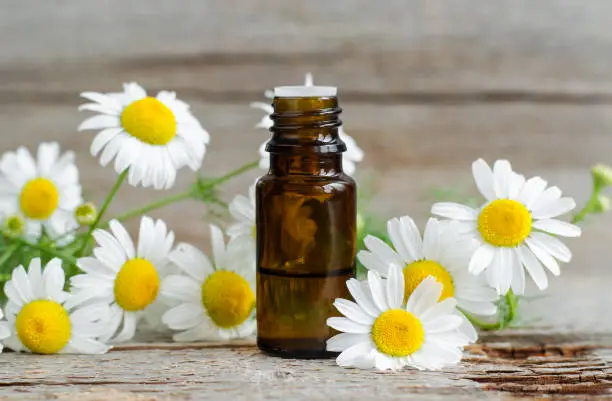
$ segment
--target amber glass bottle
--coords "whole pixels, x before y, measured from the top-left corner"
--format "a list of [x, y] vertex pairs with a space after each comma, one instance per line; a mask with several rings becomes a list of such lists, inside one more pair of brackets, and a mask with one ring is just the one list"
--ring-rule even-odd
[[265, 149], [270, 153], [270, 168], [268, 173], [258, 181], [256, 190], [257, 264], [257, 301], [258, 347], [267, 353], [288, 358], [321, 358], [335, 355], [326, 351], [326, 340], [334, 334], [326, 324], [326, 318], [338, 315], [332, 304], [336, 297], [349, 298], [345, 282], [355, 274], [356, 230], [356, 186], [354, 180], [342, 171], [342, 154], [347, 148], [338, 135], [340, 109], [334, 87], [280, 87], [275, 90], [272, 136]]

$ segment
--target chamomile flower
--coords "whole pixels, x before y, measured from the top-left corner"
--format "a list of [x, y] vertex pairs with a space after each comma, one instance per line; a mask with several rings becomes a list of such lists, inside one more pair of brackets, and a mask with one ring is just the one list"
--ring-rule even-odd
[[462, 356], [462, 348], [467, 344], [464, 337], [456, 331], [464, 320], [455, 314], [456, 302], [454, 298], [448, 298], [438, 302], [443, 293], [443, 286], [432, 277], [428, 277], [419, 284], [409, 297], [407, 303], [403, 303], [404, 293], [404, 279], [400, 268], [394, 265], [389, 268], [387, 280], [383, 279], [375, 271], [369, 271], [367, 283], [351, 279], [347, 281], [347, 286], [355, 302], [343, 299], [335, 299], [334, 306], [345, 316], [328, 318], [327, 325], [342, 333], [327, 340], [327, 351], [342, 352], [337, 358], [338, 365], [345, 367], [357, 367], [365, 369], [375, 367], [380, 370], [395, 370], [408, 366], [420, 369], [435, 370], [458, 363]]
[[91, 146], [91, 153], [95, 156], [100, 155], [100, 164], [105, 167], [114, 157], [114, 167], [118, 174], [129, 168], [128, 180], [131, 185], [136, 186], [140, 184], [144, 187], [152, 186], [156, 189], [167, 189], [173, 186], [177, 171], [186, 166], [195, 171], [200, 168], [210, 136], [191, 113], [188, 104], [176, 98], [175, 92], [161, 91], [156, 97], [148, 96], [145, 90], [136, 83], [124, 84], [124, 91], [120, 93], [107, 93], [85, 92], [80, 95], [91, 102], [80, 106], [78, 110], [85, 110], [101, 113], [87, 119], [79, 126], [79, 130], [101, 130], [94, 139]]
[[[356, 164], [363, 161], [364, 153], [353, 138], [345, 133], [342, 126], [338, 130], [340, 139], [346, 144], [347, 149], [343, 156], [343, 168], [346, 173], [350, 175], [354, 173], [356, 169]], [[261, 102], [253, 102], [250, 107], [263, 110], [266, 114], [256, 125], [256, 128], [261, 128], [268, 129], [272, 127], [273, 122], [270, 116], [273, 112], [273, 107], [269, 104]], [[259, 149], [260, 157], [259, 168], [266, 170], [269, 168], [270, 158], [269, 154], [265, 149], [267, 141], [261, 144]], [[313, 77], [311, 73], [306, 73], [304, 86], [313, 86]], [[274, 99], [274, 92], [270, 90], [265, 90], [265, 96], [270, 99]]]
[[170, 258], [179, 268], [182, 274], [167, 276], [162, 285], [162, 295], [171, 300], [180, 301], [179, 305], [167, 311], [161, 319], [172, 329], [182, 331], [174, 336], [174, 341], [187, 341], [236, 338], [245, 337], [253, 333], [257, 324], [254, 319], [255, 297], [255, 267], [253, 259], [245, 258], [243, 254], [235, 254], [225, 247], [222, 230], [211, 224], [212, 245], [214, 265], [204, 253], [189, 244], [182, 243], [170, 254]]
[[156, 314], [160, 283], [167, 273], [170, 267], [168, 255], [174, 244], [174, 233], [168, 230], [165, 223], [161, 220], [156, 221], [144, 215], [141, 220], [137, 247], [133, 242], [123, 225], [114, 219], [109, 224], [110, 232], [100, 229], [95, 230], [93, 235], [98, 245], [93, 251], [93, 257], [85, 257], [78, 259], [78, 267], [86, 273], [71, 278], [71, 284], [75, 297], [92, 304], [103, 304], [110, 305], [110, 318], [105, 331], [101, 336], [104, 341], [122, 342], [133, 338], [137, 324], [143, 316]]
[[548, 285], [548, 279], [543, 266], [556, 276], [560, 274], [559, 262], [570, 262], [571, 252], [556, 236], [576, 237], [581, 234], [580, 228], [574, 225], [554, 218], [573, 210], [576, 202], [571, 198], [563, 196], [558, 187], [547, 187], [547, 183], [540, 176], [526, 180], [523, 176], [513, 172], [509, 162], [505, 160], [496, 161], [492, 171], [484, 160], [480, 159], [473, 163], [472, 168], [476, 185], [486, 201], [480, 208], [476, 209], [456, 203], [438, 203], [433, 205], [432, 214], [459, 221], [468, 236], [477, 240], [480, 245], [471, 258], [469, 265], [470, 272], [477, 275], [484, 271], [489, 284], [501, 294], [505, 294], [510, 288], [517, 294], [523, 294], [525, 285], [525, 268], [539, 289], [544, 290]]
[[235, 247], [244, 252], [255, 252], [255, 238], [256, 234], [255, 219], [255, 183], [249, 187], [249, 196], [237, 195], [230, 203], [229, 210], [236, 222], [230, 226], [227, 232], [231, 239], [231, 247]]
[[[395, 265], [403, 269], [405, 295], [404, 300], [408, 299], [422, 281], [428, 277], [434, 277], [442, 286], [441, 301], [451, 297], [455, 298], [459, 308], [471, 314], [482, 315], [494, 315], [498, 311], [495, 302], [498, 298], [496, 291], [488, 286], [484, 278], [472, 276], [468, 270], [469, 261], [477, 245], [475, 241], [461, 235], [459, 222], [440, 221], [434, 218], [428, 220], [422, 239], [416, 224], [409, 216], [388, 220], [387, 229], [393, 248], [378, 238], [369, 235], [363, 240], [368, 250], [360, 251], [357, 257], [366, 268], [377, 272], [383, 277], [387, 277], [391, 266]], [[470, 342], [476, 342], [477, 335], [471, 323], [466, 319], [460, 329]]]
[[74, 162], [75, 154], [70, 151], [60, 155], [59, 143], [40, 143], [36, 160], [25, 147], [21, 147], [14, 152], [5, 152], [0, 161], [0, 214], [4, 229], [30, 242], [37, 242], [43, 234], [43, 230], [50, 239], [61, 239], [60, 244], [66, 244], [73, 240], [72, 232], [79, 226], [73, 212], [82, 201], [78, 170]]
[[[27, 274], [22, 265], [12, 271], [12, 278], [6, 283], [4, 289], [9, 301], [5, 307], [10, 335], [5, 341], [5, 346], [15, 351], [23, 351], [41, 354], [69, 353], [100, 354], [108, 351], [108, 346], [95, 339], [103, 330], [110, 313], [107, 305], [92, 305], [82, 306], [78, 299], [63, 291], [64, 283], [64, 273], [59, 259], [52, 259], [43, 270], [40, 258], [34, 258], [30, 263]], [[0, 332], [7, 327], [2, 324]]]

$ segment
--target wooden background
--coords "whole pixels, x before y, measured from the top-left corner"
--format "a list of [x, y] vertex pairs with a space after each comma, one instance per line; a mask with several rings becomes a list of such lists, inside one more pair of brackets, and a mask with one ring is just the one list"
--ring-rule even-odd
[[[589, 166], [597, 162], [612, 163], [612, 5], [608, 0], [531, 1], [527, 0], [388, 0], [234, 1], [80, 0], [0, 0], [0, 152], [25, 144], [32, 149], [42, 140], [59, 140], [64, 148], [76, 149], [87, 198], [100, 202], [117, 175], [110, 168], [102, 169], [88, 153], [92, 134], [75, 132], [85, 115], [76, 111], [81, 90], [116, 91], [122, 82], [135, 80], [151, 90], [171, 89], [188, 102], [213, 138], [201, 174], [216, 176], [254, 159], [266, 132], [252, 128], [262, 114], [248, 107], [249, 102], [263, 100], [263, 90], [281, 84], [302, 83], [304, 72], [312, 71], [318, 84], [339, 85], [346, 129], [366, 152], [366, 160], [359, 165], [357, 178], [375, 177], [373, 209], [385, 218], [407, 213], [424, 222], [436, 188], [450, 188], [459, 193], [474, 194], [469, 164], [476, 158], [508, 158], [521, 173], [542, 176], [582, 204], [590, 188]], [[278, 361], [261, 357], [251, 345], [202, 351], [201, 345], [175, 352], [161, 349], [117, 352], [103, 357], [43, 358], [5, 354], [0, 357], [0, 399], [195, 399], [228, 396], [239, 399], [274, 397], [313, 397], [347, 399], [385, 396], [389, 398], [509, 399], [510, 394], [549, 392], [567, 394], [581, 392], [606, 393], [611, 380], [612, 312], [611, 215], [588, 222], [582, 238], [568, 241], [576, 256], [543, 297], [529, 302], [528, 328], [486, 337], [461, 367], [441, 374], [407, 372], [394, 375], [341, 371], [329, 363]], [[154, 215], [165, 218], [181, 239], [207, 248], [207, 227], [202, 206], [192, 203], [164, 209]], [[125, 187], [110, 210], [117, 213], [163, 194]], [[225, 185], [226, 200], [247, 187], [258, 171]], [[185, 189], [194, 177], [184, 170], [174, 191]], [[487, 388], [511, 393], [483, 392]]]

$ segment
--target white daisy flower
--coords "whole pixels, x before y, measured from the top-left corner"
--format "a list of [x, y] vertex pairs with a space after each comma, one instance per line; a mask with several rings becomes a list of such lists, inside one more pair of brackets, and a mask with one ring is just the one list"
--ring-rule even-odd
[[[27, 274], [22, 265], [13, 270], [11, 280], [6, 283], [4, 289], [9, 301], [5, 309], [11, 336], [5, 340], [5, 346], [15, 351], [23, 351], [41, 354], [72, 353], [95, 354], [105, 353], [109, 347], [95, 339], [102, 333], [110, 312], [107, 305], [94, 305], [82, 306], [78, 299], [63, 291], [65, 278], [60, 259], [53, 259], [41, 271], [41, 260], [35, 257], [30, 263]], [[4, 330], [7, 326], [1, 325], [0, 336]]]
[[92, 304], [110, 304], [111, 317], [101, 338], [115, 342], [122, 342], [133, 338], [137, 324], [143, 316], [153, 319], [158, 313], [158, 295], [160, 283], [168, 272], [170, 265], [168, 255], [174, 244], [174, 233], [168, 230], [165, 223], [161, 220], [156, 221], [144, 215], [141, 220], [138, 243], [136, 247], [123, 225], [114, 219], [109, 224], [110, 232], [99, 229], [95, 230], [93, 235], [98, 245], [93, 251], [93, 257], [78, 258], [78, 267], [86, 273], [71, 278], [71, 284], [75, 297]]
[[[345, 133], [342, 126], [338, 130], [340, 139], [346, 144], [347, 149], [343, 156], [343, 168], [346, 173], [350, 175], [354, 173], [356, 169], [356, 164], [363, 161], [364, 153], [353, 138]], [[273, 122], [270, 116], [273, 112], [273, 107], [269, 104], [261, 102], [253, 102], [250, 107], [263, 110], [266, 114], [262, 119], [255, 127], [267, 129], [272, 128]], [[261, 144], [259, 149], [260, 157], [259, 167], [265, 170], [269, 169], [270, 158], [269, 153], [265, 151], [267, 141]], [[311, 73], [306, 73], [304, 86], [313, 86], [313, 77]], [[274, 92], [270, 90], [265, 90], [265, 96], [270, 99], [274, 99]]]
[[162, 285], [162, 294], [169, 299], [179, 301], [179, 305], [167, 311], [161, 319], [173, 330], [184, 330], [174, 336], [174, 341], [186, 341], [239, 338], [251, 335], [255, 331], [256, 323], [254, 318], [255, 298], [255, 268], [254, 259], [244, 258], [242, 254], [235, 254], [225, 247], [222, 230], [211, 224], [212, 245], [214, 260], [214, 266], [206, 255], [196, 248], [188, 244], [182, 243], [170, 254], [170, 258], [179, 268], [182, 274], [167, 276]]
[[528, 180], [513, 171], [509, 162], [505, 160], [497, 160], [492, 171], [484, 160], [480, 159], [472, 164], [474, 178], [478, 188], [487, 201], [478, 209], [455, 203], [438, 203], [433, 205], [432, 214], [459, 221], [469, 236], [476, 239], [480, 245], [470, 260], [469, 271], [476, 275], [486, 270], [485, 275], [489, 284], [501, 294], [505, 294], [510, 288], [517, 294], [523, 294], [525, 285], [524, 267], [540, 290], [548, 287], [548, 279], [543, 266], [556, 276], [560, 274], [559, 262], [570, 262], [572, 252], [555, 236], [576, 237], [581, 234], [580, 228], [574, 225], [554, 218], [564, 214], [575, 208], [575, 202], [572, 198], [564, 197], [558, 187], [547, 187], [546, 181], [539, 177], [534, 177]]
[[231, 239], [229, 247], [236, 248], [243, 252], [254, 253], [255, 251], [256, 228], [255, 223], [255, 183], [249, 187], [249, 196], [238, 195], [230, 202], [229, 207], [230, 214], [233, 216], [236, 222], [230, 226], [227, 232]]
[[[482, 315], [493, 315], [497, 313], [496, 301], [498, 296], [495, 290], [488, 286], [483, 278], [475, 277], [469, 273], [468, 266], [470, 259], [477, 246], [474, 240], [461, 235], [459, 223], [429, 219], [422, 238], [413, 220], [408, 216], [388, 220], [387, 229], [393, 248], [378, 238], [369, 235], [363, 240], [368, 250], [359, 251], [358, 258], [366, 268], [378, 272], [382, 277], [387, 277], [391, 266], [398, 266], [403, 269], [405, 295], [404, 300], [408, 299], [422, 281], [432, 275], [442, 286], [441, 301], [451, 297], [455, 298], [459, 308], [471, 314]], [[477, 334], [470, 322], [465, 318], [460, 330], [471, 342], [477, 341]]]
[[60, 155], [59, 143], [40, 143], [35, 160], [26, 148], [21, 147], [14, 152], [5, 152], [0, 161], [0, 218], [5, 229], [30, 242], [37, 242], [45, 232], [48, 237], [55, 240], [61, 238], [60, 245], [64, 245], [72, 241], [74, 237], [71, 233], [79, 227], [74, 214], [75, 210], [82, 201], [78, 169], [74, 163], [75, 155], [70, 151]]
[[124, 91], [120, 93], [107, 93], [85, 92], [80, 95], [93, 103], [82, 104], [78, 109], [101, 113], [87, 119], [79, 126], [78, 130], [101, 130], [96, 136], [91, 145], [91, 153], [95, 156], [100, 155], [100, 164], [105, 167], [114, 157], [114, 166], [118, 175], [129, 168], [128, 180], [131, 185], [136, 186], [140, 184], [144, 187], [152, 186], [157, 189], [168, 189], [174, 185], [177, 170], [187, 166], [195, 171], [200, 168], [210, 136], [191, 113], [188, 104], [176, 98], [175, 92], [161, 91], [154, 97], [148, 96], [145, 90], [136, 83], [124, 84]]
[[446, 298], [443, 302], [438, 302], [443, 292], [443, 286], [432, 277], [424, 279], [411, 294], [406, 304], [403, 303], [404, 293], [404, 281], [400, 267], [393, 265], [388, 272], [388, 279], [382, 279], [375, 271], [369, 271], [367, 283], [351, 279], [347, 281], [347, 286], [355, 302], [343, 299], [335, 299], [334, 306], [346, 317], [333, 317], [328, 319], [327, 324], [342, 333], [327, 340], [327, 351], [342, 352], [337, 358], [338, 365], [345, 367], [357, 367], [365, 369], [375, 367], [381, 370], [396, 370], [406, 366], [422, 369], [435, 370], [458, 363], [462, 356], [462, 348], [467, 344], [464, 337], [456, 331], [463, 322], [462, 318], [455, 314], [456, 302], [454, 298]]

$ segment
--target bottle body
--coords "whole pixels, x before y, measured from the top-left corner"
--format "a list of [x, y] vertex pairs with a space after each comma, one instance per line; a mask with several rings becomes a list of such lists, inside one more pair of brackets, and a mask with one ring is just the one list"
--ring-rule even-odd
[[[341, 142], [337, 136], [338, 123], [330, 127], [311, 126], [303, 122], [286, 136], [298, 141], [291, 146], [283, 147], [285, 130], [280, 126], [273, 138], [270, 172], [259, 180], [256, 187], [257, 295], [258, 347], [268, 353], [289, 358], [321, 358], [335, 355], [326, 351], [326, 340], [335, 333], [325, 324], [328, 317], [339, 316], [332, 303], [337, 298], [350, 298], [345, 281], [355, 275], [356, 230], [356, 186], [354, 180], [342, 172], [340, 147], [328, 146]], [[325, 142], [324, 148], [320, 146], [322, 137]]]

